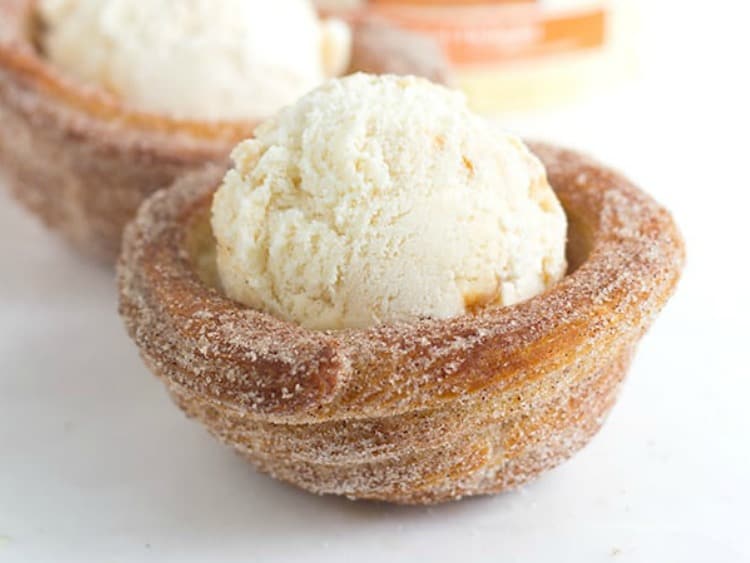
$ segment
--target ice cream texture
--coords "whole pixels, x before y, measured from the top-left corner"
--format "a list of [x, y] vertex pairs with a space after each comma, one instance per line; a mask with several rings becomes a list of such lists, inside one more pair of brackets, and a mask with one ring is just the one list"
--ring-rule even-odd
[[45, 28], [40, 40], [46, 56], [62, 70], [86, 82], [103, 86], [134, 108], [184, 119], [239, 120], [265, 118], [330, 77], [344, 70], [348, 63], [350, 40], [348, 27], [339, 21], [320, 22], [309, 0], [162, 0], [40, 0], [38, 9]]
[[565, 275], [566, 215], [547, 181], [544, 167], [521, 141], [468, 110], [463, 95], [419, 78], [357, 74], [325, 83], [260, 126], [253, 139], [240, 143], [233, 152], [234, 165], [213, 198], [212, 226], [217, 242], [217, 265], [224, 291], [235, 300], [311, 329], [363, 328], [386, 322], [410, 322], [423, 317], [446, 318], [471, 312], [481, 306], [513, 304], [537, 295]]

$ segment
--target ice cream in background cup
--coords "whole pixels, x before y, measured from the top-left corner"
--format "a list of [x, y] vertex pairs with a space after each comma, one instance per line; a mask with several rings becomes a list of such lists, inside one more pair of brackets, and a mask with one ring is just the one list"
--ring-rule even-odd
[[40, 0], [39, 7], [45, 31], [40, 39], [46, 55], [52, 62], [83, 81], [102, 86], [136, 109], [170, 115], [177, 118], [228, 120], [270, 115], [328, 78], [339, 74], [348, 67], [351, 40], [349, 28], [340, 20], [320, 20], [310, 0], [221, 0], [164, 0], [149, 2], [126, 0]]

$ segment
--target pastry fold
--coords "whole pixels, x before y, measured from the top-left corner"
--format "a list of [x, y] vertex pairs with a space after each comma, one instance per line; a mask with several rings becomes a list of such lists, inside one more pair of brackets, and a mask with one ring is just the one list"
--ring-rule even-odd
[[638, 341], [674, 290], [685, 258], [682, 239], [669, 213], [621, 175], [573, 151], [534, 143], [530, 145], [547, 167], [550, 183], [564, 206], [569, 222], [568, 248], [569, 274], [545, 293], [512, 307], [485, 307], [474, 313], [446, 320], [424, 319], [355, 330], [311, 331], [231, 301], [221, 293], [213, 262], [213, 242], [208, 221], [211, 198], [226, 169], [212, 165], [151, 196], [127, 230], [119, 264], [120, 312], [148, 367], [163, 380], [176, 403], [190, 416], [202, 421], [213, 434], [249, 458], [260, 470], [310, 491], [403, 503], [432, 503], [515, 488], [572, 455], [592, 438], [612, 406]]

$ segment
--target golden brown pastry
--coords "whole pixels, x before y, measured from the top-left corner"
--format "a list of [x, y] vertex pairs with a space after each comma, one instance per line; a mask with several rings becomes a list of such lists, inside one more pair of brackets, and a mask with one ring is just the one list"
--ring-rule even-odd
[[265, 472], [309, 491], [404, 503], [436, 503], [469, 495], [493, 493], [519, 486], [572, 455], [592, 438], [612, 406], [638, 341], [675, 288], [684, 258], [683, 242], [668, 212], [620, 175], [573, 151], [535, 144], [531, 147], [546, 165], [550, 181], [566, 211], [569, 223], [568, 275], [547, 292], [509, 308], [489, 305], [455, 318], [379, 325], [368, 329], [308, 330], [228, 300], [217, 287], [209, 215], [212, 195], [226, 170], [212, 165], [151, 196], [127, 230], [119, 266], [120, 311], [147, 365], [163, 380], [176, 403]]
[[[158, 188], [168, 185], [181, 174], [211, 162], [222, 164], [236, 142], [250, 134], [257, 122], [213, 122], [173, 118], [163, 115], [133, 110], [101, 88], [75, 80], [48, 62], [38, 47], [39, 27], [34, 0], [0, 0], [0, 166], [6, 182], [17, 199], [82, 251], [106, 261], [113, 261], [119, 249], [121, 232], [144, 198]], [[368, 41], [374, 51], [384, 47], [375, 37], [356, 39], [358, 31], [367, 22], [357, 22], [354, 28], [360, 70], [371, 70], [366, 55]], [[393, 64], [379, 57], [377, 70], [421, 73], [423, 61], [410, 66], [408, 59], [395, 55]], [[395, 32], [394, 45], [402, 44], [406, 32]], [[446, 65], [441, 57], [429, 68], [441, 68]]]

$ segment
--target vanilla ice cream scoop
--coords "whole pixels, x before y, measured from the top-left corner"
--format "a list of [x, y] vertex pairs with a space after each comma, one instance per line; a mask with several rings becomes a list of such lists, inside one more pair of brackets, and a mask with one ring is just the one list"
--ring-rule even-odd
[[212, 226], [217, 242], [217, 265], [223, 287], [229, 297], [306, 327], [320, 329], [370, 326], [383, 322], [413, 320], [420, 317], [444, 318], [462, 314], [486, 304], [509, 305], [536, 295], [558, 280], [565, 273], [566, 216], [548, 183], [542, 163], [517, 139], [468, 111], [464, 95], [414, 77], [357, 75], [328, 82], [256, 129], [256, 138], [242, 143], [232, 152], [235, 165], [214, 196]]
[[350, 43], [348, 27], [339, 21], [320, 22], [309, 0], [148, 0], [40, 0], [39, 9], [45, 28], [41, 39], [45, 55], [59, 67], [85, 81], [103, 86], [134, 108], [183, 118], [222, 120], [265, 118], [319, 84], [326, 78], [344, 70], [348, 62]]

